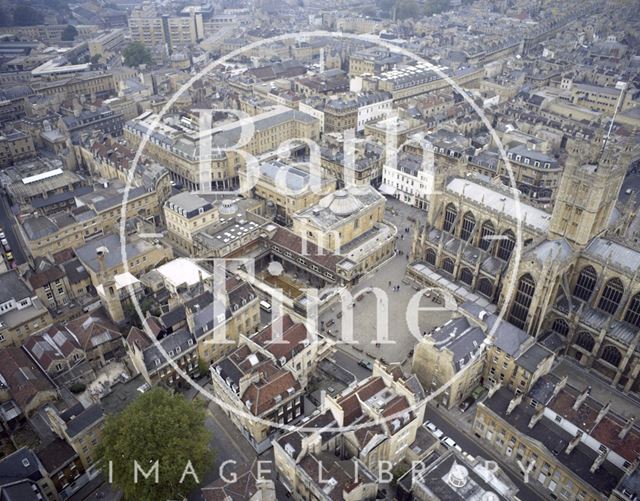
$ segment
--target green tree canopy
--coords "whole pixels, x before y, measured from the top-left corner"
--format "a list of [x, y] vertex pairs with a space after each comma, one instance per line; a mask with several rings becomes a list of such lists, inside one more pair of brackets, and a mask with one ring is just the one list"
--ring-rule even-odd
[[30, 26], [35, 25], [42, 24], [44, 20], [44, 17], [42, 13], [28, 5], [19, 5], [13, 9], [13, 24], [17, 26]]
[[123, 55], [126, 61], [124, 61], [126, 65], [132, 67], [138, 66], [142, 64], [148, 64], [152, 62], [152, 58], [150, 53], [148, 49], [142, 44], [138, 42], [133, 42], [124, 49]]
[[111, 472], [113, 484], [123, 491], [125, 499], [140, 501], [155, 501], [159, 499], [183, 499], [202, 481], [205, 473], [212, 465], [214, 453], [209, 447], [211, 435], [205, 426], [205, 408], [201, 401], [187, 401], [182, 395], [173, 395], [161, 388], [154, 388], [143, 394], [119, 414], [107, 417], [99, 449], [99, 457], [106, 476]]
[[77, 30], [74, 26], [70, 25], [67, 25], [63, 31], [61, 36], [61, 40], [64, 41], [71, 41], [75, 40], [75, 39], [78, 34]]

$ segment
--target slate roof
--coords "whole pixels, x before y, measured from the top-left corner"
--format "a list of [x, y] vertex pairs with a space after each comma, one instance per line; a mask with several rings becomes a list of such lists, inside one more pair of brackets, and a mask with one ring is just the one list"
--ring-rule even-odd
[[22, 348], [9, 347], [0, 351], [0, 374], [9, 388], [9, 392], [11, 396], [20, 408], [24, 410], [27, 405], [42, 392], [50, 392], [54, 393], [55, 389], [53, 385], [42, 371], [33, 361]]
[[564, 451], [573, 437], [544, 415], [533, 428], [527, 427], [535, 411], [530, 405], [518, 405], [510, 414], [506, 415], [506, 410], [513, 395], [508, 389], [502, 388], [484, 401], [484, 405], [524, 435], [542, 445], [552, 454], [556, 451], [556, 456], [564, 466], [598, 491], [608, 495], [622, 477], [624, 473], [607, 460], [595, 473], [590, 472], [590, 468], [598, 454], [582, 442], [569, 454], [565, 454]]
[[2, 285], [0, 288], [0, 305], [13, 299], [17, 302], [21, 300], [32, 296], [31, 292], [25, 283], [21, 279], [17, 271], [15, 270], [11, 270], [4, 273], [0, 274], [0, 282]]
[[66, 441], [60, 438], [57, 438], [38, 451], [37, 450], [37, 455], [45, 469], [50, 475], [52, 475], [79, 456], [77, 454], [74, 450]]
[[430, 335], [435, 342], [435, 346], [438, 350], [446, 348], [452, 352], [453, 362], [456, 370], [459, 370], [472, 360], [478, 352], [485, 338], [485, 334], [481, 328], [474, 326], [463, 316], [451, 320], [437, 328]]
[[[41, 480], [43, 476], [40, 470], [40, 464], [35, 454], [25, 446], [0, 460], [0, 486], [4, 494], [6, 484], [18, 483], [23, 480], [34, 482]], [[22, 492], [22, 488], [12, 493], [15, 495]], [[37, 498], [31, 497], [23, 498], [27, 500]], [[21, 499], [19, 498], [10, 498], [13, 499]]]
[[583, 251], [584, 255], [600, 261], [612, 263], [621, 268], [634, 272], [640, 268], [640, 252], [624, 245], [605, 238], [597, 237], [592, 240]]
[[97, 347], [103, 344], [122, 337], [122, 335], [117, 326], [106, 317], [102, 310], [97, 310], [81, 316], [69, 322], [65, 325], [66, 329], [74, 336], [83, 350], [88, 351]]
[[[149, 373], [153, 373], [160, 369], [169, 363], [166, 357], [160, 350], [148, 337], [146, 333], [137, 329], [133, 329], [127, 339], [128, 344], [136, 344], [142, 350], [144, 363], [146, 368]], [[166, 352], [169, 357], [174, 360], [179, 358], [184, 354], [195, 348], [196, 341], [193, 335], [187, 329], [181, 329], [162, 338], [159, 342]]]
[[518, 205], [514, 198], [494, 189], [472, 181], [468, 179], [458, 178], [453, 178], [448, 183], [446, 187], [447, 191], [458, 194], [479, 204], [501, 213], [511, 220], [515, 220], [518, 213], [516, 209], [519, 204], [519, 208], [523, 226], [529, 226], [534, 228], [541, 233], [546, 233], [549, 227], [551, 215], [542, 210], [526, 204], [521, 199]]
[[58, 230], [58, 226], [48, 217], [44, 216], [36, 216], [23, 220], [22, 225], [23, 229], [29, 240], [37, 240], [54, 233]]
[[[100, 271], [100, 266], [97, 255], [97, 248], [104, 247], [109, 251], [104, 254], [105, 268], [108, 270], [116, 267], [122, 264], [121, 240], [119, 234], [108, 234], [102, 237], [94, 239], [79, 247], [75, 248], [76, 254], [83, 264], [95, 272]], [[133, 259], [149, 251], [153, 246], [153, 244], [144, 240], [128, 238], [125, 245], [125, 254], [129, 260]]]
[[96, 403], [78, 413], [77, 415], [72, 416], [66, 424], [67, 426], [67, 433], [70, 437], [74, 437], [99, 421], [103, 419], [105, 413], [99, 403]]

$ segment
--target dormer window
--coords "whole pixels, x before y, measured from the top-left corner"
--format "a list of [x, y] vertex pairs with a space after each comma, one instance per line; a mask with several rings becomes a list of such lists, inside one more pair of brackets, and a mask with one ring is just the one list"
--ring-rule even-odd
[[531, 164], [530, 163], [530, 159], [527, 157], [524, 158], [524, 163], [527, 165]]

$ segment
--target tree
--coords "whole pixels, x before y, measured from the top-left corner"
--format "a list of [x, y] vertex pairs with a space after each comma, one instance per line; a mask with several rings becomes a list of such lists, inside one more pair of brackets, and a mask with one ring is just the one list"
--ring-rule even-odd
[[419, 8], [416, 0], [398, 0], [396, 7], [396, 19], [401, 20], [412, 18], [415, 18], [419, 16]]
[[98, 65], [102, 56], [101, 54], [96, 54], [91, 57], [90, 61], [92, 65]]
[[138, 66], [142, 64], [148, 64], [152, 62], [151, 54], [147, 48], [142, 44], [138, 42], [133, 42], [126, 47], [123, 53], [125, 60], [125, 65], [132, 67]]
[[203, 376], [208, 374], [209, 372], [209, 363], [203, 359], [199, 357], [198, 360], [198, 364], [199, 376]]
[[75, 40], [75, 39], [78, 34], [77, 29], [72, 25], [67, 25], [63, 31], [61, 36], [61, 40], [64, 41], [71, 41]]
[[13, 24], [17, 26], [30, 26], [35, 25], [42, 24], [44, 20], [43, 14], [35, 9], [27, 5], [18, 5], [13, 11]]
[[118, 414], [107, 417], [98, 451], [101, 464], [105, 472], [111, 472], [114, 485], [123, 491], [125, 499], [141, 501], [154, 501], [160, 499], [183, 499], [203, 480], [205, 472], [212, 466], [214, 453], [209, 447], [211, 435], [205, 426], [205, 406], [200, 400], [188, 401], [181, 395], [172, 395], [166, 390], [156, 387], [143, 394]]

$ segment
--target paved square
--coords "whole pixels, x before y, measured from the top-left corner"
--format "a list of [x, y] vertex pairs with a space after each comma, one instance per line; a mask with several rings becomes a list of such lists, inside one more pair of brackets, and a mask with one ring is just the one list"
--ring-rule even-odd
[[[421, 221], [425, 218], [425, 212], [404, 205], [394, 199], [388, 200], [385, 219], [399, 227], [397, 250], [403, 253], [396, 255], [373, 272], [364, 277], [351, 292], [354, 297], [362, 296], [354, 301], [353, 314], [353, 339], [359, 343], [352, 346], [341, 344], [340, 348], [360, 358], [381, 358], [390, 363], [400, 363], [405, 362], [418, 340], [411, 332], [406, 319], [411, 299], [419, 292], [410, 284], [403, 283], [411, 244], [412, 231], [405, 232], [405, 228], [413, 229], [413, 224], [408, 217]], [[452, 316], [452, 312], [433, 302], [431, 298], [423, 297], [419, 303], [421, 308], [430, 307], [433, 311], [422, 311], [418, 313], [419, 336], [444, 323]], [[347, 339], [342, 337], [342, 318], [337, 318], [341, 309], [337, 303], [319, 319], [324, 322], [325, 332], [330, 329], [333, 340]], [[382, 322], [387, 322], [389, 343], [376, 345], [378, 312], [383, 314]], [[379, 289], [378, 293], [381, 298], [377, 298], [374, 292], [364, 292], [372, 287]], [[398, 285], [400, 290], [393, 291]]]

